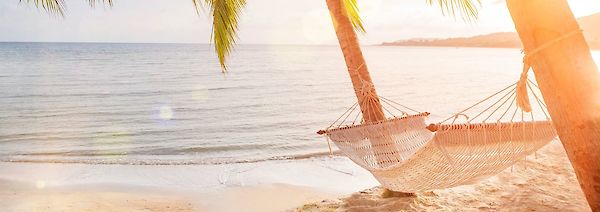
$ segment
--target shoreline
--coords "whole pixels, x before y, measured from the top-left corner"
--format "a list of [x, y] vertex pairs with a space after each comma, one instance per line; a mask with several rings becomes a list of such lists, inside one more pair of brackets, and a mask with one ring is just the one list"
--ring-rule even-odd
[[62, 164], [44, 163], [12, 163], [0, 162], [0, 186], [10, 185], [0, 193], [0, 208], [10, 211], [50, 211], [113, 210], [129, 211], [133, 210], [156, 211], [171, 210], [176, 211], [277, 211], [290, 210], [300, 205], [324, 199], [335, 199], [353, 192], [375, 186], [377, 183], [368, 172], [364, 171], [344, 157], [325, 157], [296, 160], [282, 160], [251, 163], [211, 165], [158, 165], [154, 166], [120, 165]]
[[117, 159], [109, 160], [111, 159], [89, 159], [85, 160], [69, 159], [28, 159], [11, 156], [7, 158], [0, 159], [0, 163], [14, 163], [37, 164], [75, 164], [98, 165], [121, 165], [144, 166], [157, 166], [164, 165], [162, 166], [199, 165], [218, 165], [237, 164], [256, 163], [272, 161], [305, 160], [303, 159], [317, 159], [330, 156], [343, 157], [341, 151], [336, 150], [331, 152], [320, 152], [301, 154], [296, 154], [284, 156], [276, 156], [268, 158], [256, 159], [245, 159], [225, 161], [217, 161], [213, 162], [193, 160], [176, 159], [172, 160], [146, 159], [129, 159], [125, 160]]
[[249, 163], [209, 165], [162, 165], [150, 166], [128, 165], [25, 163], [12, 163], [0, 162], [0, 186], [7, 189], [0, 191], [0, 205], [9, 211], [79, 211], [89, 209], [104, 211], [116, 210], [171, 211], [278, 211], [367, 210], [544, 210], [590, 211], [560, 142], [555, 140], [538, 152], [537, 157], [531, 156], [499, 174], [475, 184], [417, 193], [415, 197], [403, 197], [381, 198], [379, 184], [369, 173], [343, 157], [327, 157], [296, 160], [280, 160]]

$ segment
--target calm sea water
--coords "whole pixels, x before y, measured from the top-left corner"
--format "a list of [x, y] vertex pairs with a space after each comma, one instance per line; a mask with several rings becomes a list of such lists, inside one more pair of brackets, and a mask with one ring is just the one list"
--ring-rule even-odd
[[[326, 141], [314, 132], [326, 127], [356, 101], [338, 46], [280, 46], [240, 45], [229, 61], [230, 66], [227, 75], [220, 72], [218, 63], [208, 45], [180, 44], [79, 44], [57, 43], [0, 43], [0, 161], [14, 161], [144, 164], [194, 164], [238, 162], [319, 155], [328, 152]], [[364, 48], [364, 54], [380, 95], [433, 114], [433, 120], [442, 118], [517, 80], [521, 67], [521, 51], [513, 49], [388, 47], [370, 46]], [[596, 58], [600, 58], [600, 53], [594, 52]]]

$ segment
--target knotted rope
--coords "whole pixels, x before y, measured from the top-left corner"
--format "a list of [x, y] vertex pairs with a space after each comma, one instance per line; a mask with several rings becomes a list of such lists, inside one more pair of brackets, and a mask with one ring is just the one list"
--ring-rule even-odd
[[529, 96], [527, 90], [528, 72], [531, 67], [531, 62], [536, 54], [549, 47], [574, 35], [580, 34], [583, 31], [580, 29], [575, 30], [560, 36], [548, 42], [547, 42], [531, 51], [523, 50], [524, 55], [523, 60], [523, 67], [519, 82], [517, 84], [517, 99], [516, 101], [518, 106], [525, 112], [531, 112], [532, 108], [529, 100]]
[[[344, 128], [351, 128], [356, 126], [360, 126], [364, 124], [376, 124], [414, 116], [427, 116], [430, 114], [426, 112], [421, 112], [412, 108], [382, 96], [377, 95], [373, 84], [365, 80], [358, 74], [358, 70], [364, 66], [364, 63], [355, 68], [356, 69], [350, 68], [348, 69], [355, 74], [357, 74], [360, 81], [360, 87], [355, 87], [355, 93], [363, 98], [352, 105], [326, 129], [317, 131], [317, 134], [321, 135], [329, 133], [332, 130]], [[385, 119], [370, 123], [366, 123], [363, 116], [369, 116], [371, 115], [380, 115], [386, 118]], [[381, 105], [382, 110], [380, 114], [372, 114], [378, 111], [372, 111], [369, 109]], [[411, 115], [405, 111], [411, 111]], [[367, 112], [369, 114], [363, 114], [363, 112]], [[362, 114], [363, 118], [359, 119]]]
[[[360, 87], [355, 87], [355, 92], [358, 96], [362, 96], [362, 100], [358, 103], [363, 113], [363, 117], [370, 117], [366, 120], [372, 121], [371, 117], [380, 117], [384, 116], [383, 112], [378, 109], [380, 105], [380, 101], [375, 91], [374, 85], [368, 81], [363, 79], [359, 72], [359, 70], [366, 64], [362, 63], [356, 69], [349, 68], [350, 71], [356, 74], [360, 82]], [[378, 110], [372, 110], [376, 108]]]
[[[534, 96], [536, 101], [547, 120], [551, 119], [546, 112], [547, 108], [540, 96], [535, 93], [532, 85], [539, 90], [539, 88], [532, 80], [528, 79], [528, 72], [531, 67], [531, 63], [538, 53], [559, 42], [578, 34], [582, 32], [582, 30], [578, 29], [560, 36], [530, 51], [524, 50], [523, 67], [519, 81], [491, 95], [469, 107], [451, 116], [436, 124], [432, 124], [427, 127], [432, 131], [436, 131], [440, 125], [452, 119], [456, 120], [461, 114], [467, 118], [467, 124], [469, 124], [475, 119], [484, 113], [491, 110], [490, 114], [482, 120], [484, 124], [491, 116], [507, 103], [510, 103], [508, 107], [497, 120], [498, 123], [508, 113], [512, 106], [512, 104], [516, 104], [510, 122], [513, 122], [519, 109], [521, 109], [521, 115], [523, 118], [523, 113], [532, 113], [532, 107], [530, 101], [528, 89], [530, 90]], [[463, 114], [467, 111], [497, 96], [501, 96], [495, 103], [486, 108], [478, 114], [471, 118]], [[506, 93], [503, 95], [500, 93]]]

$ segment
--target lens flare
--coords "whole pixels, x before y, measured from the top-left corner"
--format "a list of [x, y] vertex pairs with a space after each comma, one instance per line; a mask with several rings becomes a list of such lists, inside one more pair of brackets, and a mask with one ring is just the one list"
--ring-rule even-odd
[[174, 114], [173, 109], [172, 111], [171, 107], [164, 105], [166, 106], [161, 106], [159, 112], [159, 118], [163, 120], [171, 120], [173, 118]]
[[44, 189], [46, 186], [46, 182], [42, 180], [38, 180], [36, 183], [36, 188], [39, 189]]
[[201, 85], [194, 86], [191, 98], [198, 103], [202, 103], [206, 101], [209, 97], [209, 90], [205, 87]]

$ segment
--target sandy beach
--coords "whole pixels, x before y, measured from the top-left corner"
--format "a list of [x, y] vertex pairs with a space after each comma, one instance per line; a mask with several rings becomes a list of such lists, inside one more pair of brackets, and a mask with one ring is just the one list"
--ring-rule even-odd
[[495, 176], [473, 185], [467, 185], [449, 189], [421, 192], [411, 197], [399, 197], [381, 198], [382, 188], [378, 187], [361, 191], [333, 201], [324, 201], [307, 204], [297, 209], [299, 211], [325, 211], [329, 210], [350, 211], [428, 211], [432, 210], [449, 211], [584, 211], [591, 211], [579, 186], [575, 175], [562, 146], [559, 141], [555, 140], [540, 150], [535, 156], [531, 156], [508, 169]]
[[468, 211], [480, 210], [503, 211], [590, 211], [560, 143], [555, 141], [539, 151], [536, 156], [532, 156], [498, 175], [476, 184], [418, 193], [412, 197], [398, 197], [384, 198], [380, 196], [382, 190], [369, 174], [343, 157], [329, 157], [294, 160], [271, 161], [255, 163], [194, 166], [87, 165], [81, 164], [1, 163], [0, 186], [4, 188], [0, 192], [0, 201], [3, 211], [290, 211], [392, 211], [403, 210], [412, 211], [435, 210]]
[[97, 0], [77, 1], [53, 0], [17, 0], [0, 2], [0, 212], [157, 211], [260, 212], [297, 211], [600, 211], [600, 54], [590, 49], [600, 47], [600, 3], [589, 0], [421, 1], [364, 1], [327, 0], [313, 1], [233, 0], [221, 1]]
[[181, 192], [168, 189], [161, 189], [154, 187], [147, 187], [111, 184], [103, 184], [53, 187], [46, 187], [41, 183], [34, 185], [27, 183], [2, 180], [0, 186], [4, 189], [0, 192], [2, 211], [282, 211], [298, 205], [324, 198], [335, 198], [334, 194], [321, 193], [312, 189], [297, 186], [283, 185], [267, 185], [251, 187], [243, 187], [227, 189], [220, 192], [210, 193]]
[[287, 160], [252, 163], [213, 165], [168, 165], [103, 165], [36, 163], [0, 163], [0, 187], [7, 188], [0, 191], [0, 208], [4, 211], [286, 211], [307, 203], [328, 199], [332, 200], [355, 191], [377, 186], [377, 182], [365, 171], [359, 168], [343, 157], [325, 157], [300, 160]]
[[0, 185], [3, 189], [0, 192], [0, 203], [3, 211], [196, 211], [200, 209], [182, 195], [173, 195], [173, 192], [164, 190], [122, 185], [112, 185], [106, 184], [74, 186], [52, 187], [46, 187], [42, 181], [35, 184], [13, 181], [1, 180]]

